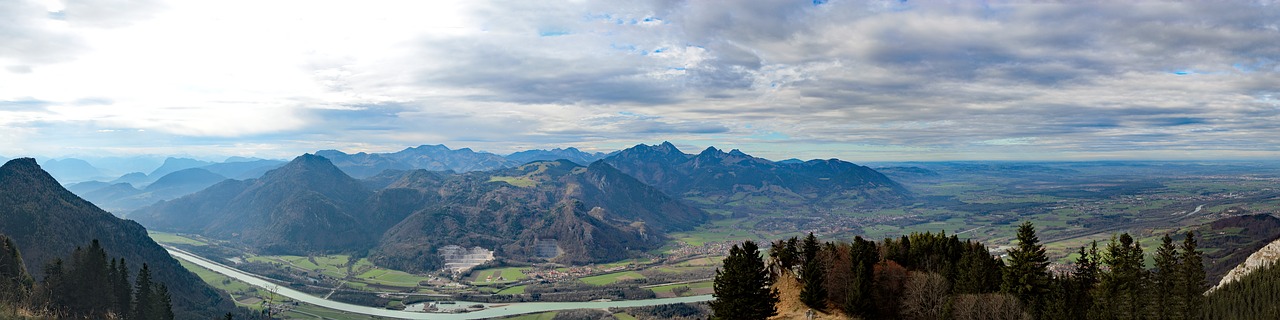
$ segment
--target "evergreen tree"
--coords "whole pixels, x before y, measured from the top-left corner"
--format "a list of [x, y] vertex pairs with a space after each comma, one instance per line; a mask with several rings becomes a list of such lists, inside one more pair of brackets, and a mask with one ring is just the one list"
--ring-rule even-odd
[[792, 237], [786, 241], [786, 251], [791, 253], [789, 261], [783, 261], [785, 269], [789, 270], [795, 266], [800, 263], [799, 259], [803, 258], [802, 250], [799, 244], [799, 239], [796, 237]]
[[1182, 288], [1176, 292], [1181, 295], [1182, 307], [1181, 318], [1190, 319], [1200, 318], [1204, 302], [1205, 282], [1206, 273], [1202, 261], [1202, 253], [1198, 250], [1195, 235], [1192, 231], [1188, 231], [1181, 247], [1182, 251], [1180, 284]]
[[735, 245], [730, 249], [729, 255], [723, 262], [723, 267], [717, 270], [713, 285], [715, 290], [714, 295], [716, 299], [709, 303], [713, 312], [712, 319], [738, 319], [749, 320], [766, 319], [776, 314], [776, 304], [778, 300], [778, 292], [770, 287], [771, 282], [762, 259], [759, 254], [757, 245], [751, 241], [745, 241], [741, 246]]
[[171, 297], [167, 288], [168, 287], [161, 283], [156, 291], [156, 304], [154, 309], [156, 312], [156, 316], [152, 319], [163, 320], [174, 320], [174, 314], [172, 311], [172, 302]]
[[998, 257], [992, 255], [985, 246], [980, 243], [967, 241], [962, 245], [963, 251], [960, 255], [955, 268], [954, 293], [961, 294], [991, 293], [999, 290], [1002, 283], [1002, 274], [1004, 267], [1002, 260]]
[[1025, 305], [1030, 307], [1033, 315], [1038, 316], [1039, 304], [1044, 295], [1048, 292], [1049, 278], [1047, 269], [1048, 261], [1044, 247], [1040, 245], [1033, 224], [1028, 221], [1020, 225], [1017, 236], [1018, 246], [1008, 251], [1009, 261], [1003, 277], [1002, 291], [1014, 295]]
[[790, 270], [794, 263], [797, 253], [794, 251], [795, 247], [788, 247], [788, 240], [778, 240], [771, 245], [770, 256], [776, 265], [783, 270]]
[[28, 298], [32, 290], [33, 281], [30, 275], [28, 274], [19, 251], [15, 244], [7, 237], [0, 235], [0, 302], [15, 302], [24, 300]]
[[153, 289], [153, 285], [150, 272], [148, 265], [144, 263], [139, 271], [136, 281], [134, 303], [132, 308], [133, 314], [132, 319], [141, 320], [151, 320], [156, 313], [155, 308], [156, 301]]
[[1174, 293], [1178, 292], [1178, 286], [1181, 269], [1177, 250], [1171, 237], [1167, 234], [1162, 238], [1162, 242], [1154, 255], [1155, 269], [1151, 273], [1150, 308], [1150, 318], [1156, 320], [1182, 319], [1181, 314], [1183, 309], [1181, 301], [1182, 296]]
[[1098, 288], [1099, 294], [1095, 303], [1097, 309], [1091, 316], [1115, 319], [1139, 319], [1144, 316], [1143, 299], [1142, 291], [1147, 278], [1146, 271], [1143, 267], [1143, 255], [1141, 247], [1127, 232], [1117, 238], [1113, 237], [1107, 248], [1107, 255], [1103, 260], [1110, 272], [1103, 273]]
[[1075, 269], [1068, 279], [1063, 279], [1064, 284], [1067, 288], [1069, 302], [1066, 317], [1072, 319], [1082, 319], [1088, 317], [1088, 313], [1093, 307], [1093, 291], [1098, 282], [1100, 257], [1097, 248], [1097, 242], [1093, 241], [1087, 251], [1085, 245], [1079, 249], [1077, 258], [1075, 262]]
[[131, 301], [133, 294], [132, 286], [130, 285], [129, 276], [130, 272], [124, 258], [120, 258], [117, 267], [116, 277], [113, 288], [114, 292], [114, 310], [121, 315], [126, 316], [131, 314]]
[[800, 295], [801, 301], [810, 307], [819, 310], [825, 309], [825, 302], [827, 295], [824, 284], [823, 278], [825, 269], [817, 255], [821, 249], [815, 236], [811, 233], [804, 239], [804, 251], [805, 261], [801, 274], [803, 285]]
[[866, 240], [860, 237], [855, 237], [851, 247], [852, 273], [849, 297], [846, 299], [844, 308], [847, 313], [855, 315], [860, 315], [864, 318], [868, 318], [875, 313], [872, 293], [874, 289], [874, 265], [879, 262], [879, 253], [874, 242]]
[[1092, 290], [1098, 282], [1100, 257], [1098, 252], [1097, 241], [1093, 241], [1089, 250], [1086, 251], [1086, 247], [1082, 246], [1079, 250], [1076, 262], [1076, 268], [1073, 273], [1073, 277], [1080, 283], [1082, 289], [1086, 292]]
[[64, 289], [68, 285], [65, 273], [65, 266], [62, 259], [58, 258], [45, 266], [42, 284], [39, 290], [40, 296], [38, 303], [51, 306], [60, 306], [65, 305], [71, 301], [64, 294], [68, 291]]

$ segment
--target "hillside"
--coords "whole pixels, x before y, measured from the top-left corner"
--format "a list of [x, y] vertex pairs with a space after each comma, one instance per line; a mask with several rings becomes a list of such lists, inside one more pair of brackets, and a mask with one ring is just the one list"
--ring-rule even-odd
[[194, 233], [241, 242], [266, 252], [299, 253], [364, 249], [378, 236], [369, 231], [362, 215], [362, 206], [371, 193], [358, 181], [346, 175], [323, 157], [307, 154], [296, 158], [285, 166], [268, 172], [260, 179], [242, 181], [227, 180], [196, 193], [177, 199], [158, 203], [131, 213], [129, 217], [158, 230]]
[[668, 141], [656, 146], [639, 145], [613, 154], [603, 161], [636, 178], [669, 194], [689, 201], [702, 208], [723, 213], [779, 213], [814, 212], [823, 208], [846, 207], [878, 207], [898, 205], [910, 197], [910, 193], [896, 182], [870, 168], [835, 159], [780, 163], [754, 157], [737, 150], [726, 152], [710, 147], [696, 155], [685, 154]]
[[446, 171], [465, 172], [491, 170], [509, 167], [520, 164], [495, 154], [484, 152], [476, 152], [468, 148], [453, 150], [443, 145], [424, 145], [417, 147], [409, 148], [393, 153], [363, 153], [349, 154], [334, 150], [319, 150], [315, 154], [326, 158], [349, 175], [359, 178], [364, 178], [376, 175], [386, 170], [405, 170], [422, 169], [434, 171]]
[[536, 162], [509, 169], [443, 177], [422, 171], [407, 172], [401, 179], [378, 193], [377, 198], [405, 201], [398, 205], [378, 203], [374, 206], [383, 208], [406, 207], [419, 208], [388, 230], [371, 256], [380, 264], [412, 270], [431, 270], [442, 263], [435, 250], [443, 245], [478, 246], [496, 251], [496, 256], [534, 261], [539, 254], [534, 242], [552, 242], [562, 253], [551, 260], [567, 263], [578, 263], [612, 261], [661, 246], [667, 231], [691, 229], [708, 219], [706, 213], [683, 204], [601, 162], [584, 167], [567, 160]]
[[128, 216], [158, 230], [200, 234], [235, 241], [268, 253], [302, 253], [364, 250], [372, 247], [371, 259], [380, 264], [406, 270], [423, 271], [441, 268], [443, 262], [438, 249], [450, 245], [487, 248], [500, 257], [519, 260], [538, 259], [537, 242], [559, 248], [548, 258], [567, 263], [614, 261], [661, 246], [668, 231], [690, 229], [708, 220], [707, 214], [673, 199], [600, 161], [585, 167], [566, 160], [536, 162], [510, 169], [454, 174], [422, 170], [389, 171], [364, 181], [352, 179], [323, 157], [307, 154], [255, 180], [227, 180], [192, 195], [137, 210]]
[[232, 303], [181, 266], [162, 248], [148, 237], [146, 229], [132, 221], [119, 219], [71, 193], [62, 186], [29, 157], [10, 161], [0, 168], [0, 233], [11, 237], [23, 255], [27, 270], [43, 270], [44, 264], [56, 258], [69, 256], [73, 249], [98, 238], [110, 256], [126, 258], [132, 270], [140, 269], [142, 263], [147, 263], [155, 279], [168, 284], [173, 296], [175, 313], [181, 319], [207, 319], [215, 317], [233, 309]]
[[201, 168], [189, 168], [167, 174], [141, 189], [135, 188], [133, 184], [127, 183], [106, 183], [94, 181], [84, 182], [67, 187], [81, 197], [106, 210], [118, 213], [123, 213], [129, 211], [161, 201], [173, 199], [200, 191], [228, 178]]
[[1241, 276], [1245, 270], [1233, 271], [1233, 269], [1240, 269], [1239, 265], [1250, 259], [1266, 246], [1280, 239], [1280, 218], [1265, 214], [1252, 214], [1223, 218], [1207, 224], [1192, 228], [1201, 236], [1200, 245], [1205, 251], [1205, 263], [1208, 283], [1216, 284], [1231, 271], [1236, 273], [1235, 277]]

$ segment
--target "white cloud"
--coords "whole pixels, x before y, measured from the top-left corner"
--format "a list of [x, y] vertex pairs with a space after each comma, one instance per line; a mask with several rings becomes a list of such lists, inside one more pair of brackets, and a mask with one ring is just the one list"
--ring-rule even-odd
[[[629, 1], [625, 2], [395, 1], [234, 1], [164, 1], [117, 3], [86, 1], [43, 3], [11, 1], [1, 5], [0, 45], [0, 101], [33, 101], [0, 108], [0, 127], [32, 137], [55, 134], [65, 138], [42, 140], [86, 148], [135, 148], [155, 144], [217, 152], [248, 144], [285, 153], [343, 146], [365, 150], [395, 150], [407, 145], [439, 143], [505, 152], [518, 148], [571, 146], [602, 149], [670, 139], [699, 144], [756, 146], [779, 157], [940, 157], [1136, 157], [1185, 154], [1188, 149], [1207, 148], [1227, 157], [1280, 154], [1275, 133], [1279, 92], [1280, 10], [1270, 3], [1018, 4], [949, 4], [835, 0], [821, 5], [795, 1], [721, 2]], [[40, 147], [10, 142], [0, 153], [29, 152]], [[757, 139], [753, 134], [762, 130], [784, 134], [788, 139]]]

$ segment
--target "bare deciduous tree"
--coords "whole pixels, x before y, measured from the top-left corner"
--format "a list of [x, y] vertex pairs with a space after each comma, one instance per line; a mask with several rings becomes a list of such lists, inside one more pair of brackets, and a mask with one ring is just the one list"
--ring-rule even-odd
[[953, 318], [957, 320], [1028, 320], [1032, 319], [1031, 315], [1024, 312], [1017, 298], [1008, 294], [991, 293], [993, 294], [967, 294], [955, 296], [953, 303]]
[[902, 315], [904, 319], [940, 319], [943, 313], [949, 286], [947, 279], [938, 273], [911, 272], [904, 288], [902, 307]]

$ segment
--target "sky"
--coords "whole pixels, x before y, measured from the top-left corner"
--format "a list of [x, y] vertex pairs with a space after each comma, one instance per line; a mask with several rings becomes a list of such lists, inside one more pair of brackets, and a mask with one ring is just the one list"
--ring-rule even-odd
[[590, 151], [608, 151], [669, 140], [686, 149], [712, 145], [773, 159], [838, 158], [857, 161], [936, 160], [1277, 159], [1280, 147], [1280, 2], [1268, 0], [1201, 3], [1124, 2], [1055, 4], [1012, 1], [449, 1], [330, 1], [0, 0], [0, 156], [140, 155], [247, 156], [285, 158], [316, 150], [386, 152], [429, 143], [500, 153], [571, 146]]

